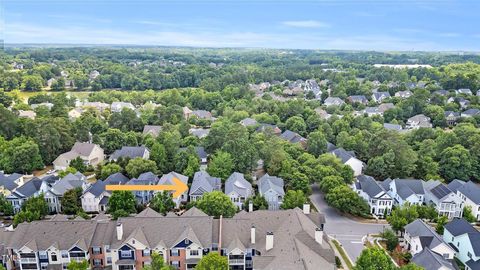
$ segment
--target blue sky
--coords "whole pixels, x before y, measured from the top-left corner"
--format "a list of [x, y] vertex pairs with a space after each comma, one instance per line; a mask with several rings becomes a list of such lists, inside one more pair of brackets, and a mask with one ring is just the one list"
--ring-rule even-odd
[[480, 0], [295, 0], [98, 0], [1, 0], [4, 7], [3, 35], [6, 43], [57, 43], [80, 44], [122, 44], [215, 47], [247, 47], [356, 50], [453, 50], [480, 51]]

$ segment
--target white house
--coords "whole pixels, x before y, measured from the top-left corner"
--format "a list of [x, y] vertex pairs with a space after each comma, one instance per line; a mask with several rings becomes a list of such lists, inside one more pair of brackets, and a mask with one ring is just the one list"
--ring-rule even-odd
[[[84, 191], [81, 197], [82, 210], [89, 213], [94, 212], [104, 212], [107, 210], [105, 206], [107, 201], [110, 193], [104, 189], [106, 184], [104, 181], [97, 181]], [[103, 204], [99, 203], [103, 200], [104, 202]]]
[[[188, 184], [188, 176], [183, 175], [175, 172], [171, 172], [163, 175], [160, 179], [158, 183], [160, 185], [172, 185], [174, 184], [173, 179], [176, 178], [186, 184]], [[177, 208], [179, 208], [182, 203], [186, 203], [188, 199], [188, 190], [182, 194], [178, 197], [173, 199]]]
[[284, 186], [284, 182], [282, 178], [271, 176], [267, 173], [259, 179], [258, 184], [258, 188], [260, 195], [265, 198], [269, 205], [269, 210], [278, 210], [282, 203], [285, 195]]
[[117, 113], [121, 112], [124, 108], [128, 109], [135, 110], [135, 106], [134, 108], [133, 104], [126, 102], [113, 102], [111, 105], [111, 111], [113, 112], [117, 112]]
[[477, 230], [469, 223], [465, 220], [461, 218], [456, 218], [444, 226], [444, 231], [443, 238], [450, 246], [454, 248], [456, 252], [455, 257], [461, 261], [465, 266], [467, 270], [473, 270], [480, 269], [480, 232]]
[[337, 97], [327, 97], [324, 101], [324, 105], [328, 107], [329, 106], [340, 106], [346, 103], [341, 99]]
[[85, 176], [78, 172], [75, 174], [69, 174], [64, 177], [53, 184], [49, 190], [44, 194], [45, 200], [47, 201], [49, 208], [50, 213], [58, 213], [62, 211], [61, 206], [61, 199], [67, 191], [73, 189], [77, 188], [81, 188], [82, 192], [88, 188], [89, 184]]
[[373, 177], [365, 175], [360, 175], [356, 177], [356, 180], [353, 185], [353, 190], [357, 192], [362, 198], [366, 200], [370, 207], [370, 210], [373, 215], [381, 217], [384, 217], [390, 213], [392, 209], [393, 203], [393, 199], [387, 192]]
[[463, 200], [464, 204], [464, 207], [470, 207], [472, 211], [472, 214], [478, 219], [476, 220], [480, 220], [480, 187], [476, 184], [474, 182], [470, 181], [466, 183], [462, 181], [458, 180], [454, 180], [449, 185], [453, 183], [454, 181], [460, 186], [456, 189], [459, 197]]
[[354, 172], [354, 176], [357, 176], [362, 174], [363, 169], [365, 165], [362, 161], [356, 158], [354, 153], [351, 151], [347, 151], [341, 147], [330, 152], [331, 153], [341, 160], [342, 163], [351, 167]]
[[408, 203], [412, 205], [420, 205], [424, 203], [425, 199], [425, 192], [422, 180], [414, 179], [386, 179], [381, 183], [384, 188], [394, 201], [394, 205], [403, 205], [404, 203]]
[[212, 177], [205, 171], [199, 171], [195, 173], [189, 193], [190, 201], [195, 201], [199, 199], [206, 193], [214, 191], [221, 191], [221, 178]]
[[242, 209], [245, 201], [247, 198], [253, 195], [253, 189], [251, 183], [247, 181], [242, 173], [235, 172], [225, 181], [225, 193], [238, 208]]
[[428, 182], [424, 182], [425, 196], [425, 203], [434, 205], [439, 215], [447, 216], [450, 219], [457, 217], [461, 217], [463, 213], [463, 201], [456, 193], [451, 190], [444, 184], [437, 180], [429, 180]]
[[429, 121], [432, 120], [428, 117], [422, 114], [420, 114], [412, 117], [407, 120], [407, 127], [411, 129], [424, 128], [431, 128], [432, 126], [431, 122]]
[[86, 165], [96, 166], [101, 163], [104, 159], [104, 150], [100, 146], [95, 144], [87, 143], [76, 142], [70, 151], [62, 154], [57, 157], [53, 162], [54, 168], [56, 170], [65, 170], [69, 165], [71, 161], [79, 157], [83, 160]]

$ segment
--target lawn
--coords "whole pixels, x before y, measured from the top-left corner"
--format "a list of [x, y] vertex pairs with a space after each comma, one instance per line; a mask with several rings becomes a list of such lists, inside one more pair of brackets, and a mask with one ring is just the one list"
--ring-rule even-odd
[[347, 265], [348, 270], [349, 269], [353, 269], [354, 268], [352, 264], [352, 263], [349, 258], [345, 252], [343, 248], [338, 241], [333, 239], [332, 241], [336, 248], [340, 254], [342, 258]]

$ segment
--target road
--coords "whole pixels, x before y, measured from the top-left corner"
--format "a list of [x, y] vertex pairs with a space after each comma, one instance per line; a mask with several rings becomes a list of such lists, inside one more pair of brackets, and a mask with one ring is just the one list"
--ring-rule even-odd
[[363, 239], [367, 234], [383, 232], [382, 231], [389, 226], [386, 224], [379, 224], [361, 223], [351, 219], [342, 215], [335, 209], [327, 205], [324, 199], [324, 195], [319, 189], [317, 185], [313, 185], [313, 193], [310, 197], [312, 202], [318, 210], [320, 212], [324, 214], [326, 219], [325, 232], [330, 236], [336, 239], [341, 243], [349, 257], [354, 263], [364, 248]]

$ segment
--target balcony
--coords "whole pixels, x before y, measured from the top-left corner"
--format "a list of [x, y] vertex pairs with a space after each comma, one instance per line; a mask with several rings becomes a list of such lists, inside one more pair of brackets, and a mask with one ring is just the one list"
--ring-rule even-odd
[[245, 260], [243, 259], [230, 259], [229, 262], [230, 265], [243, 265], [245, 262]]
[[21, 258], [20, 261], [20, 263], [23, 263], [21, 264], [26, 263], [24, 264], [33, 263], [37, 263], [37, 262], [36, 258]]

